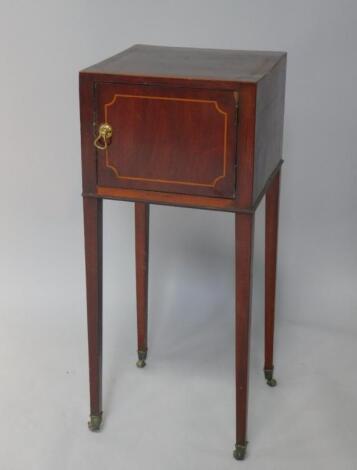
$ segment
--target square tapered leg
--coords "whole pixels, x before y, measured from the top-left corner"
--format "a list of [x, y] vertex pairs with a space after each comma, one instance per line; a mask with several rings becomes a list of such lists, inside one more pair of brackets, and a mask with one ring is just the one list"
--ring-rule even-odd
[[269, 386], [275, 386], [277, 383], [273, 376], [273, 371], [274, 367], [273, 362], [274, 336], [275, 312], [276, 277], [277, 257], [278, 229], [279, 205], [280, 179], [280, 171], [274, 178], [266, 194], [266, 222], [265, 245], [265, 356], [264, 371], [265, 377]]
[[102, 199], [90, 198], [85, 197], [83, 200], [84, 214], [84, 224], [85, 246], [87, 300], [88, 345], [89, 351], [90, 405], [90, 415], [89, 428], [93, 431], [99, 431], [102, 419], [102, 217]]
[[254, 214], [244, 214], [236, 213], [235, 218], [236, 246], [236, 445], [234, 453], [234, 457], [238, 460], [243, 460], [245, 456], [247, 442], [246, 438], [247, 426], [248, 392], [249, 362], [249, 355], [251, 312], [252, 266], [254, 235]]
[[136, 284], [137, 306], [137, 325], [138, 347], [138, 356], [137, 367], [142, 368], [146, 365], [147, 349], [148, 310], [148, 267], [149, 245], [149, 204], [143, 203], [135, 203], [135, 241], [136, 263]]

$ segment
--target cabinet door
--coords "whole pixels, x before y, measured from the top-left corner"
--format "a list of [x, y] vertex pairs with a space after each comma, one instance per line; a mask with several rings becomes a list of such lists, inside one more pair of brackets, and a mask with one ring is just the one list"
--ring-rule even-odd
[[95, 89], [95, 127], [97, 133], [101, 124], [106, 123], [112, 127], [112, 135], [105, 150], [97, 150], [97, 180], [98, 186], [141, 189], [219, 197], [234, 197], [235, 188], [236, 128], [237, 105], [233, 91], [221, 91], [211, 90], [102, 83], [97, 83]]

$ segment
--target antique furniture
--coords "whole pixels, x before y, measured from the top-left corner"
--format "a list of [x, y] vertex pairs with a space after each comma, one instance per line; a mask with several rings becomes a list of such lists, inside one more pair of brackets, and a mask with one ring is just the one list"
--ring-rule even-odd
[[236, 308], [235, 321], [236, 343], [236, 442], [234, 457], [240, 460], [244, 458], [246, 450], [249, 345], [251, 304], [254, 213], [261, 199], [266, 196], [265, 310], [265, 377], [270, 387], [276, 384], [273, 375], [273, 341], [278, 219], [279, 182], [281, 165], [286, 64], [286, 53], [182, 48], [136, 45], [119, 54], [80, 72], [80, 101], [85, 242], [90, 383], [90, 430], [99, 430], [102, 415], [102, 199], [112, 199], [135, 202], [137, 306], [139, 368], [144, 366], [147, 353], [148, 264], [149, 204], [161, 204], [228, 211], [235, 215], [236, 277]]

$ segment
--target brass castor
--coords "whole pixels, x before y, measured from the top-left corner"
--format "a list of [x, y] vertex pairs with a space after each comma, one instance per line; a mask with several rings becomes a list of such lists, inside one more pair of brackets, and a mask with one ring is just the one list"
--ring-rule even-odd
[[100, 429], [102, 422], [102, 413], [98, 414], [100, 415], [90, 415], [90, 420], [88, 423], [88, 428], [93, 432], [98, 432]]
[[244, 445], [240, 444], [236, 444], [235, 449], [233, 453], [234, 458], [237, 460], [244, 460], [245, 458], [246, 451], [248, 442], [247, 441]]
[[138, 351], [138, 360], [136, 364], [138, 368], [144, 368], [146, 366], [146, 362], [145, 361], [147, 357], [147, 351]]
[[270, 387], [274, 387], [278, 384], [277, 383], [276, 379], [273, 378], [273, 370], [275, 369], [264, 369], [264, 373], [266, 381], [267, 381], [267, 385], [269, 385]]

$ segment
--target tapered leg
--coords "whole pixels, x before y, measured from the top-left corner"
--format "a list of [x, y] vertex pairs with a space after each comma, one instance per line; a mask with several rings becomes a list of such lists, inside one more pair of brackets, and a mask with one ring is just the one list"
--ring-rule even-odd
[[148, 299], [148, 263], [149, 241], [149, 204], [145, 203], [135, 203], [135, 238], [136, 260], [136, 282], [137, 304], [137, 324], [138, 346], [138, 356], [137, 367], [142, 368], [146, 365], [147, 349]]
[[247, 443], [246, 439], [247, 421], [248, 393], [248, 378], [249, 356], [250, 329], [251, 293], [252, 287], [251, 283], [254, 234], [254, 214], [237, 214], [235, 216], [236, 269], [236, 445], [234, 453], [234, 457], [238, 460], [244, 460]]
[[102, 199], [86, 198], [83, 199], [84, 215], [85, 251], [86, 271], [87, 303], [87, 312], [88, 334], [89, 358], [90, 398], [90, 420], [88, 424], [90, 430], [95, 431], [99, 431], [102, 419]]
[[279, 200], [280, 178], [280, 171], [275, 177], [266, 194], [266, 223], [265, 246], [265, 358], [264, 371], [265, 377], [269, 386], [275, 386], [277, 383], [273, 376], [273, 354], [274, 332], [275, 308], [276, 277], [277, 255], [278, 225]]

